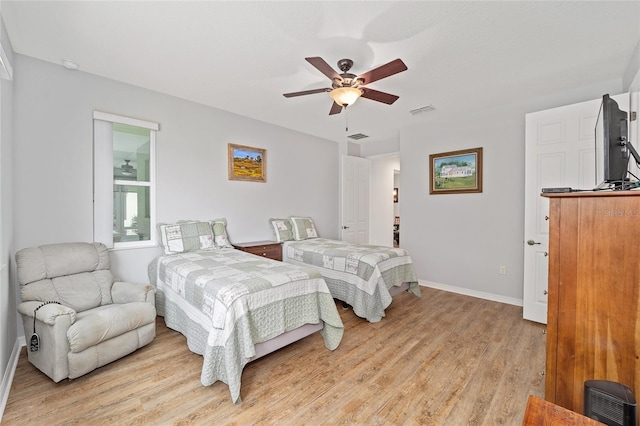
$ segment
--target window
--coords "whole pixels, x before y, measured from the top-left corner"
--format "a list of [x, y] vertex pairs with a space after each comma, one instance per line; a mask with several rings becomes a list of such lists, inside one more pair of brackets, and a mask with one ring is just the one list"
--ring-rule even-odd
[[111, 248], [125, 248], [156, 246], [155, 203], [155, 134], [159, 127], [156, 123], [94, 111], [94, 240], [101, 242]]

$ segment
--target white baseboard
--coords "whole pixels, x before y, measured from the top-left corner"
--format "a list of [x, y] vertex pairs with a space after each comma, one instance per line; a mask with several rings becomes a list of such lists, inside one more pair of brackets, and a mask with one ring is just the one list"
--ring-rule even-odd
[[0, 385], [0, 424], [5, 409], [9, 394], [19, 358], [21, 348], [26, 345], [26, 341], [24, 337], [18, 337], [15, 343], [5, 372], [2, 377], [2, 381]]
[[424, 280], [419, 280], [419, 285], [455, 293], [474, 297], [497, 302], [523, 307], [523, 300], [494, 294], [460, 287], [452, 286]]

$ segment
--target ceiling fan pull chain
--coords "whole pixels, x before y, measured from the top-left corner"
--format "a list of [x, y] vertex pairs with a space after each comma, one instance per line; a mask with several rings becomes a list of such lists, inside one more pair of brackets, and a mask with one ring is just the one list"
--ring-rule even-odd
[[344, 108], [345, 110], [345, 114], [346, 126], [345, 130], [347, 134], [349, 130], [348, 129], [348, 111], [346, 107]]

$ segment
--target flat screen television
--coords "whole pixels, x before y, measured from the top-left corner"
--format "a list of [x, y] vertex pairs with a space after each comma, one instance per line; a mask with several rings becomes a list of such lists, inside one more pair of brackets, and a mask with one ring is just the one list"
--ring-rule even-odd
[[636, 154], [628, 142], [627, 112], [620, 110], [618, 104], [606, 93], [603, 97], [595, 128], [596, 172], [596, 185], [601, 186], [611, 183], [615, 189], [626, 189], [628, 169], [629, 153], [631, 148], [632, 154]]

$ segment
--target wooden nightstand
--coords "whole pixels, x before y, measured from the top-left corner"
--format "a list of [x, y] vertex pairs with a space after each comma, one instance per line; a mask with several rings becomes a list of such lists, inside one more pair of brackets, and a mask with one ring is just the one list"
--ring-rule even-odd
[[239, 243], [233, 244], [234, 248], [253, 254], [260, 256], [266, 257], [278, 261], [282, 261], [282, 250], [281, 243], [274, 241], [256, 241], [254, 242], [249, 242]]

